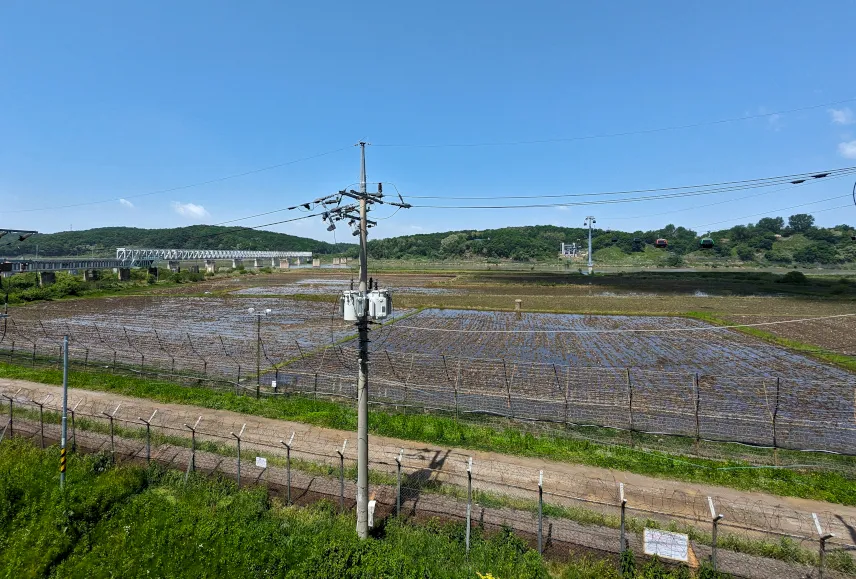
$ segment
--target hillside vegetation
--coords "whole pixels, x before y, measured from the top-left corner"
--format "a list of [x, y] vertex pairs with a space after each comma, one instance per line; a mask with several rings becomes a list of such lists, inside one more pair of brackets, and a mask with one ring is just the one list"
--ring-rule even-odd
[[0, 256], [17, 256], [23, 253], [30, 255], [35, 254], [35, 245], [38, 244], [39, 255], [47, 257], [92, 255], [99, 256], [114, 256], [117, 247], [143, 247], [189, 249], [230, 249], [311, 251], [317, 254], [342, 253], [356, 246], [342, 243], [336, 244], [275, 232], [245, 228], [202, 225], [165, 229], [146, 229], [126, 227], [112, 227], [38, 235], [18, 244], [6, 244], [0, 248]]
[[[715, 243], [714, 249], [700, 250], [698, 241], [709, 232], [698, 232], [671, 224], [657, 230], [627, 232], [614, 230], [594, 229], [592, 243], [595, 258], [601, 263], [677, 266], [701, 262], [718, 263], [753, 263], [777, 266], [856, 263], [856, 242], [850, 239], [856, 232], [850, 225], [838, 225], [831, 228], [816, 227], [812, 215], [798, 214], [787, 218], [764, 218], [754, 224], [742, 225], [708, 233]], [[588, 229], [550, 226], [528, 226], [488, 230], [473, 230], [414, 235], [369, 241], [369, 256], [376, 259], [507, 259], [521, 261], [557, 259], [561, 243], [575, 243], [587, 247]], [[653, 245], [658, 238], [668, 239], [668, 249], [657, 249]]]
[[[812, 215], [796, 214], [786, 220], [781, 217], [765, 218], [755, 223], [712, 232], [698, 232], [671, 224], [657, 230], [627, 232], [604, 229], [593, 229], [593, 254], [600, 264], [677, 266], [700, 264], [738, 265], [748, 263], [772, 266], [805, 266], [856, 263], [856, 242], [851, 239], [856, 232], [852, 226], [842, 224], [829, 228], [816, 227]], [[311, 251], [323, 255], [335, 254], [357, 257], [357, 245], [344, 243], [335, 244], [275, 232], [215, 226], [199, 225], [172, 229], [144, 229], [117, 227], [55, 233], [35, 236], [24, 242], [0, 247], [0, 256], [33, 255], [37, 243], [41, 256], [113, 255], [117, 246], [140, 247]], [[568, 228], [545, 225], [421, 234], [369, 240], [369, 256], [373, 259], [408, 260], [494, 260], [535, 261], [556, 260], [562, 243], [576, 243], [583, 248], [587, 247], [588, 230], [581, 228]], [[716, 242], [712, 249], [700, 250], [699, 239], [709, 235]], [[654, 248], [655, 241], [660, 238], [668, 239], [668, 249]]]

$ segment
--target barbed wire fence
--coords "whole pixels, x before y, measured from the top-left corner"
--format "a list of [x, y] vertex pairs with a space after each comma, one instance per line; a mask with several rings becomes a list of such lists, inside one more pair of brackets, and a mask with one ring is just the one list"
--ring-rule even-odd
[[[664, 449], [671, 444], [661, 438], [674, 437], [690, 442], [699, 456], [720, 457], [722, 442], [745, 444], [742, 454], [751, 460], [764, 461], [767, 457], [754, 449], [780, 449], [852, 455], [856, 446], [856, 380], [833, 379], [819, 380], [762, 375], [710, 375], [643, 368], [589, 367], [498, 359], [458, 357], [376, 349], [371, 356], [372, 374], [371, 402], [407, 412], [436, 411], [459, 419], [514, 420], [519, 424], [601, 442]], [[72, 367], [166, 379], [187, 384], [254, 394], [258, 383], [263, 396], [296, 394], [331, 399], [355, 399], [357, 350], [334, 341], [319, 347], [317, 341], [301, 346], [298, 332], [283, 331], [280, 324], [264, 330], [259, 340], [224, 334], [194, 334], [186, 329], [147, 329], [144, 320], [129, 326], [50, 320], [9, 318], [0, 343], [0, 360], [20, 365], [60, 367], [62, 335], [69, 335]], [[330, 333], [329, 323], [302, 324], [301, 332]]]
[[[375, 527], [388, 517], [399, 516], [416, 522], [434, 518], [461, 523], [467, 547], [478, 536], [511, 530], [547, 556], [563, 557], [571, 553], [591, 553], [616, 559], [627, 549], [640, 558], [651, 552], [685, 552], [690, 567], [706, 562], [731, 575], [755, 579], [815, 576], [837, 577], [856, 573], [856, 518], [830, 511], [813, 514], [718, 496], [700, 496], [690, 491], [659, 491], [609, 480], [581, 477], [570, 487], [548, 470], [525, 472], [500, 463], [475, 461], [449, 451], [427, 453], [382, 446], [373, 449], [370, 472]], [[356, 450], [344, 440], [335, 444], [315, 431], [283, 432], [262, 424], [224, 423], [221, 416], [197, 416], [198, 409], [168, 409], [135, 417], [133, 408], [100, 398], [91, 400], [73, 393], [70, 400], [69, 443], [72, 452], [103, 453], [113, 462], [155, 463], [184, 472], [228, 477], [241, 486], [262, 484], [287, 504], [305, 505], [326, 498], [345, 513], [355, 509]], [[60, 434], [60, 404], [50, 397], [34, 399], [35, 392], [23, 388], [2, 398], [8, 413], [0, 438], [24, 437], [45, 448], [58, 442]], [[68, 484], [74, 484], [73, 470], [69, 472]]]

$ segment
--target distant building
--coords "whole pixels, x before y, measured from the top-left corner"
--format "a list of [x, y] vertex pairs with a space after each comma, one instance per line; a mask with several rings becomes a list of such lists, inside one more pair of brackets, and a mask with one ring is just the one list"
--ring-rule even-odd
[[562, 242], [560, 252], [560, 257], [564, 257], [569, 258], [577, 257], [579, 253], [579, 249], [576, 243], [567, 244]]

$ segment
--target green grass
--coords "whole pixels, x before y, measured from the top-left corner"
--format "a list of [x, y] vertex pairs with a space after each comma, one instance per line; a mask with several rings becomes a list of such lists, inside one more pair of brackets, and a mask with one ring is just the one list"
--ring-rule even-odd
[[[391, 519], [382, 522], [365, 542], [356, 538], [353, 516], [335, 514], [335, 506], [324, 500], [308, 508], [288, 507], [269, 499], [265, 488], [238, 490], [230, 481], [193, 476], [185, 483], [179, 472], [129, 466], [111, 467], [104, 455], [70, 456], [66, 491], [57, 486], [57, 448], [41, 451], [22, 439], [0, 442], [0, 576], [24, 579], [56, 577], [205, 577], [355, 578], [467, 578], [482, 577], [534, 579], [618, 576], [613, 563], [591, 559], [546, 565], [540, 556], [509, 531], [487, 534], [475, 527], [468, 557], [465, 551], [463, 526], [435, 520], [421, 526]], [[686, 569], [668, 571], [655, 560], [638, 566], [634, 576], [639, 579], [689, 577]]]
[[[714, 469], [749, 466], [743, 461], [690, 458], [570, 438], [555, 432], [537, 434], [517, 428], [457, 421], [452, 417], [428, 414], [405, 414], [375, 408], [370, 417], [370, 433], [379, 435], [452, 447], [465, 448], [597, 466], [668, 479], [720, 485], [748, 491], [761, 491], [779, 495], [799, 497], [856, 506], [856, 483], [842, 472], [827, 471], [751, 469], [719, 470]], [[179, 385], [173, 383], [104, 373], [71, 371], [70, 378], [71, 387], [111, 392], [164, 402], [227, 410], [270, 418], [297, 421], [324, 427], [355, 431], [357, 418], [355, 409], [351, 405], [299, 396], [257, 399], [228, 392]], [[61, 384], [62, 372], [56, 369], [28, 368], [0, 363], [0, 377], [23, 379], [50, 384]], [[830, 464], [853, 468], [853, 457], [829, 457]], [[780, 451], [780, 455], [787, 457], [787, 451]]]

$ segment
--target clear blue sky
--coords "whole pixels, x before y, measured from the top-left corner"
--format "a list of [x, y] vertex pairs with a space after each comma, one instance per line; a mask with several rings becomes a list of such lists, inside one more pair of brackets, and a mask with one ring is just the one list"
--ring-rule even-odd
[[[856, 102], [785, 115], [667, 132], [569, 142], [487, 147], [380, 147], [384, 144], [456, 144], [554, 139], [704, 122], [856, 98], [853, 35], [856, 6], [851, 0], [830, 0], [822, 3], [767, 1], [685, 2], [299, 2], [257, 1], [35, 2], [8, 0], [0, 5], [0, 226], [54, 231], [116, 225], [168, 227], [201, 222], [215, 223], [283, 207], [346, 187], [358, 179], [358, 139], [368, 139], [368, 179], [395, 183], [405, 195], [475, 196], [572, 193], [709, 183], [856, 165]], [[524, 224], [579, 225], [592, 212], [602, 227], [645, 230], [671, 222], [694, 227], [851, 192], [850, 178], [743, 200], [742, 194], [586, 208], [483, 211], [410, 209], [380, 223], [375, 236]], [[343, 148], [342, 152], [214, 184], [136, 198], [139, 194], [186, 185]], [[319, 221], [274, 227], [279, 231], [333, 240]], [[856, 223], [856, 208], [817, 213], [820, 224]], [[35, 212], [16, 211], [121, 197], [131, 201]], [[839, 200], [781, 213], [810, 212], [847, 203]], [[252, 225], [290, 216], [284, 213], [240, 223]], [[337, 239], [353, 240], [349, 232], [340, 230]]]

